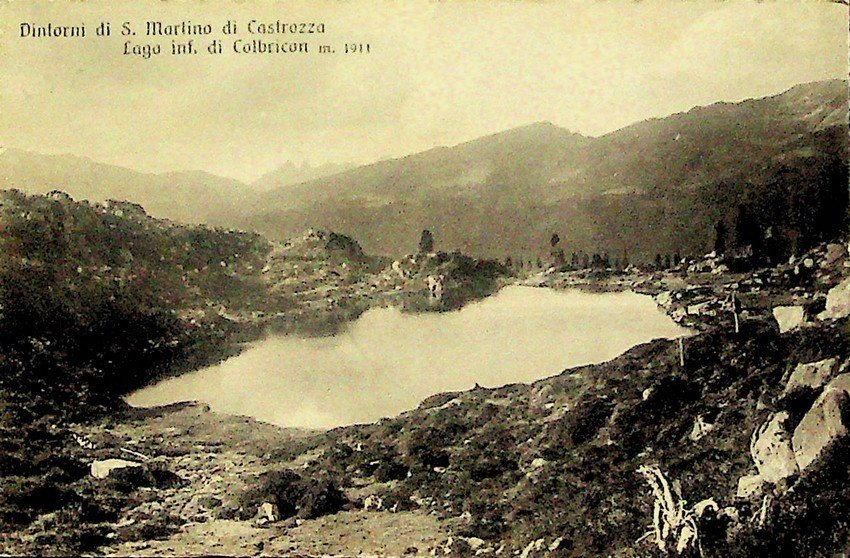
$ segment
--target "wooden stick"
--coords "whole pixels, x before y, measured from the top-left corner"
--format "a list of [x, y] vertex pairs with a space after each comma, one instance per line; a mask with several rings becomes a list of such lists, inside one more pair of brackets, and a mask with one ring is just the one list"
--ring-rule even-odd
[[679, 337], [678, 340], [678, 347], [679, 353], [680, 367], [684, 367], [685, 362], [684, 357], [684, 351], [683, 338]]
[[148, 460], [151, 458], [147, 456], [138, 452], [125, 448], [122, 447], [118, 449], [121, 451], [142, 459], [143, 460]]

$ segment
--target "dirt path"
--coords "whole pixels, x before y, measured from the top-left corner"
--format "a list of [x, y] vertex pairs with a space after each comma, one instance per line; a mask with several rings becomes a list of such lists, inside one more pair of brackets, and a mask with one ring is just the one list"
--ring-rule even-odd
[[435, 516], [424, 511], [402, 512], [350, 510], [311, 520], [287, 520], [260, 526], [254, 520], [242, 521], [222, 518], [235, 507], [237, 498], [259, 474], [274, 466], [300, 467], [310, 456], [309, 452], [292, 461], [308, 444], [315, 432], [283, 429], [247, 418], [213, 413], [204, 406], [181, 404], [163, 408], [133, 411], [127, 419], [103, 426], [77, 427], [76, 432], [95, 447], [91, 451], [91, 459], [134, 458], [127, 450], [148, 457], [145, 464], [163, 467], [181, 479], [175, 486], [155, 488], [141, 487], [114, 525], [113, 543], [99, 548], [103, 554], [116, 556], [223, 555], [315, 556], [338, 555], [398, 556], [405, 554], [422, 555], [445, 543], [449, 532]]
[[167, 555], [192, 556], [204, 555], [311, 556], [382, 556], [425, 555], [446, 540], [436, 517], [420, 512], [380, 512], [350, 511], [307, 521], [290, 528], [273, 525], [268, 528], [255, 527], [251, 522], [223, 520], [187, 524], [180, 532], [164, 540], [125, 543], [109, 550], [108, 555], [162, 556]]

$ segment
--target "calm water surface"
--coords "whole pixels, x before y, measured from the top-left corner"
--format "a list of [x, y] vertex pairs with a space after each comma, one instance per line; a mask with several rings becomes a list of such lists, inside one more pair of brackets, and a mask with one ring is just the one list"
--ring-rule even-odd
[[274, 335], [252, 345], [241, 354], [217, 365], [165, 381], [131, 394], [127, 401], [136, 406], [152, 406], [187, 400], [201, 400], [218, 411], [249, 416], [283, 426], [324, 427], [371, 421], [413, 408], [424, 398], [439, 392], [472, 388], [476, 382], [489, 387], [515, 382], [528, 382], [555, 374], [569, 367], [608, 360], [634, 345], [659, 337], [671, 338], [689, 334], [658, 310], [652, 298], [632, 293], [592, 293], [512, 286], [485, 300], [451, 313], [407, 314], [391, 308], [370, 309], [344, 331], [332, 337], [314, 338]]

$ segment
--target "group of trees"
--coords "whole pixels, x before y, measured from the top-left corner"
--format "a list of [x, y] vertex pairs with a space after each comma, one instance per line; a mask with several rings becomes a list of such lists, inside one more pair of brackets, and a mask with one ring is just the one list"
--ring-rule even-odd
[[732, 230], [726, 225], [726, 219], [720, 219], [715, 225], [713, 250], [718, 255], [722, 255], [732, 250], [739, 256], [749, 257], [754, 263], [774, 263], [784, 256], [796, 253], [798, 249], [797, 242], [800, 233], [794, 229], [787, 229], [781, 237], [778, 233], [778, 228], [772, 225], [764, 225], [759, 222], [754, 212], [742, 204], [737, 207]]
[[[568, 258], [565, 251], [561, 246], [561, 239], [558, 233], [553, 233], [549, 240], [549, 253], [546, 261], [539, 257], [535, 259], [508, 256], [503, 260], [506, 267], [517, 269], [541, 269], [545, 266], [566, 270], [609, 270], [622, 271], [631, 265], [629, 254], [624, 251], [620, 256], [612, 255], [608, 251], [600, 252], [586, 252], [582, 250], [572, 252]], [[659, 270], [670, 269], [684, 261], [679, 251], [673, 254], [656, 254], [654, 260], [645, 261], [639, 266]]]

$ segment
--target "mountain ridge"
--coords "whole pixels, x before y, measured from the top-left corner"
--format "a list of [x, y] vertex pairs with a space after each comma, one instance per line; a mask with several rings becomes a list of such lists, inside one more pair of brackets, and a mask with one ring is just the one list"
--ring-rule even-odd
[[[749, 204], [756, 213], [766, 208], [763, 229], [791, 220], [788, 208], [777, 210], [775, 204], [790, 206], [792, 196], [819, 209], [833, 198], [845, 204], [840, 185], [847, 182], [847, 81], [839, 79], [799, 84], [775, 95], [736, 102], [718, 102], [663, 117], [640, 121], [601, 136], [585, 136], [543, 121], [468, 140], [450, 147], [440, 146], [401, 157], [383, 160], [304, 181], [271, 188], [269, 182], [248, 184], [198, 171], [146, 174], [73, 156], [24, 156], [13, 148], [0, 153], [0, 185], [36, 194], [62, 188], [74, 197], [99, 201], [111, 198], [140, 202], [151, 215], [186, 222], [255, 230], [273, 239], [285, 239], [309, 227], [337, 230], [359, 240], [372, 254], [412, 253], [422, 228], [434, 231], [439, 247], [486, 257], [534, 258], [549, 255], [548, 238], [558, 231], [566, 251], [628, 253], [649, 261], [657, 253], [703, 253], [711, 250], [716, 222], [726, 220], [731, 228], [737, 206]], [[813, 215], [836, 226], [834, 215]], [[25, 164], [9, 165], [14, 156], [28, 160]]]

